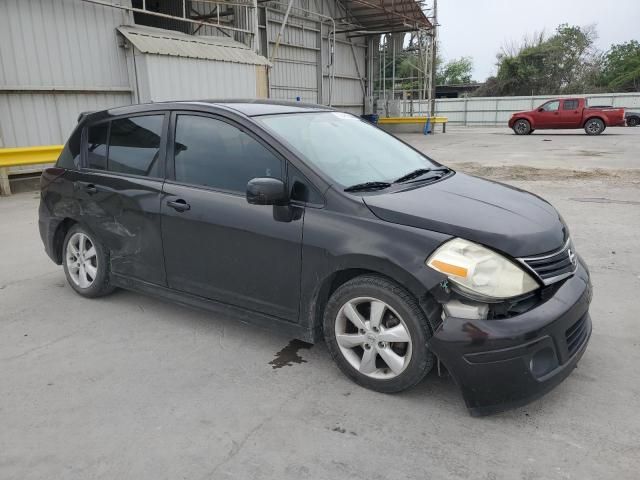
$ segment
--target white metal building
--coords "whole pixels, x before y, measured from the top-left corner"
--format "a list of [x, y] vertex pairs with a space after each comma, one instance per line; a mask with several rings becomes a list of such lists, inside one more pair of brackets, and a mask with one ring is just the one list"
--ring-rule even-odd
[[0, 148], [62, 144], [72, 129], [80, 112], [139, 102], [206, 98], [265, 97], [328, 104], [353, 113], [362, 113], [366, 97], [373, 91], [371, 74], [381, 34], [429, 29], [430, 24], [417, 0], [51, 0], [0, 0]]

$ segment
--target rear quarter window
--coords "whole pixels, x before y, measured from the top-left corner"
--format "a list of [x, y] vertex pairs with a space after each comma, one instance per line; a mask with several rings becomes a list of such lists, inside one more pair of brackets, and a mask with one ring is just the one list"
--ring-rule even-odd
[[81, 148], [81, 128], [77, 128], [72, 134], [65, 145], [56, 163], [56, 166], [62, 168], [71, 170], [80, 168]]

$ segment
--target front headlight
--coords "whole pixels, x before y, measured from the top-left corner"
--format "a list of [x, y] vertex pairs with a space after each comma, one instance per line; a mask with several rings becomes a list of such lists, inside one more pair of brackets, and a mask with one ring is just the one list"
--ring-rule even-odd
[[467, 291], [475, 295], [497, 300], [505, 299], [522, 295], [530, 292], [538, 288], [537, 282], [524, 270], [503, 256], [481, 245], [460, 238], [456, 238], [443, 244], [427, 259], [426, 265], [446, 275], [450, 281]]

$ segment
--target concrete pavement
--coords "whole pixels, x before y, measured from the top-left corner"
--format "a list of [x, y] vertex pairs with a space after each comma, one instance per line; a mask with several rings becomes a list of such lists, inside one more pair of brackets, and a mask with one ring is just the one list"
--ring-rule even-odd
[[[607, 151], [599, 156], [573, 154], [567, 169], [601, 167], [629, 171], [629, 175], [552, 178], [552, 171], [566, 156], [547, 152], [541, 138], [501, 136], [484, 148], [464, 131], [452, 128], [448, 134], [409, 139], [446, 164], [454, 158], [474, 173], [491, 164], [521, 168], [523, 177], [501, 177], [500, 170], [487, 170], [497, 177], [550, 199], [568, 222], [577, 248], [591, 267], [595, 294], [591, 310], [594, 326], [592, 341], [577, 370], [554, 391], [526, 407], [491, 417], [470, 418], [455, 385], [432, 372], [419, 386], [403, 394], [385, 395], [365, 390], [348, 381], [332, 363], [323, 344], [287, 353], [304, 361], [276, 368], [270, 363], [291, 339], [208, 314], [124, 290], [94, 301], [80, 298], [66, 283], [63, 271], [45, 256], [37, 231], [37, 194], [27, 192], [0, 200], [0, 479], [274, 479], [599, 479], [637, 479], [640, 471], [640, 249], [640, 183], [629, 169], [638, 167], [628, 150], [640, 147], [640, 129], [619, 135], [627, 146], [608, 145], [608, 137], [557, 136], [552, 141], [564, 151]], [[533, 182], [526, 176], [532, 166], [546, 171]]]

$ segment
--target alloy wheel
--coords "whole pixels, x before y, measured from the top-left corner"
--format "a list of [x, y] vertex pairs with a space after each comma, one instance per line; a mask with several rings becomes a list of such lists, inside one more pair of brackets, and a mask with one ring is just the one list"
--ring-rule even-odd
[[335, 336], [340, 351], [344, 357], [354, 369], [371, 378], [387, 380], [397, 377], [404, 371], [410, 362], [412, 351], [412, 343], [409, 330], [401, 316], [386, 303], [378, 299], [367, 297], [361, 297], [350, 300], [342, 306], [337, 315], [335, 322]]
[[89, 288], [94, 282], [97, 276], [98, 270], [98, 261], [96, 248], [90, 238], [85, 233], [77, 232], [70, 237], [66, 249], [66, 263], [69, 275], [74, 283], [81, 288]]
[[599, 133], [601, 129], [601, 124], [597, 121], [591, 121], [587, 126], [588, 131], [593, 134]]
[[516, 122], [516, 129], [518, 133], [523, 134], [527, 133], [528, 129], [528, 125], [526, 121], [522, 120], [520, 120]]

